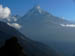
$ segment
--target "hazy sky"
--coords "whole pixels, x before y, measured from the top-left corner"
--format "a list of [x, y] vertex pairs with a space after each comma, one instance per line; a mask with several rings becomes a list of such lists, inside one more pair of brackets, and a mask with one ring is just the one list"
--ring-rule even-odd
[[12, 13], [12, 15], [18, 14], [19, 15], [23, 15], [30, 9], [37, 4], [39, 4], [41, 8], [42, 8], [50, 13], [54, 14], [53, 15], [61, 17], [66, 19], [73, 20], [71, 21], [75, 20], [75, 1], [73, 0], [0, 0], [0, 4], [4, 5], [2, 6], [7, 6], [11, 9]]

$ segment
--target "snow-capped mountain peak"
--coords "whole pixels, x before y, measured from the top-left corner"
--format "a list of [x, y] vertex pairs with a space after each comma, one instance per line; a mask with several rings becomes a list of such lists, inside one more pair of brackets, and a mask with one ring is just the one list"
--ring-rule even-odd
[[26, 15], [25, 13], [24, 18], [25, 16], [28, 17], [33, 16], [34, 15], [40, 17], [38, 16], [43, 16], [43, 15], [47, 16], [51, 16], [53, 15], [49, 13], [41, 8], [40, 5], [34, 5], [36, 6], [32, 6], [34, 7], [28, 11]]
[[40, 5], [36, 5], [36, 6], [33, 7], [37, 9], [39, 10], [40, 9]]
[[35, 6], [30, 10], [31, 14], [36, 14], [37, 13], [41, 14], [42, 12], [42, 8], [41, 10], [40, 5], [37, 5]]

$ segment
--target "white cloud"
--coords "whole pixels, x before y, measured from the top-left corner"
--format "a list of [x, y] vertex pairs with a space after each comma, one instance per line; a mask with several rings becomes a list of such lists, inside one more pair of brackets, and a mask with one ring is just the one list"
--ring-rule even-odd
[[[6, 7], [3, 7], [1, 4], [0, 7], [0, 21], [6, 22], [8, 25], [17, 29], [20, 29], [21, 27], [22, 26], [17, 23], [13, 23], [15, 22], [18, 20], [17, 19], [16, 17], [10, 17], [11, 12], [10, 8]], [[10, 23], [11, 21], [12, 23]]]
[[11, 13], [11, 11], [8, 7], [4, 7], [4, 9], [2, 5], [0, 5], [0, 18], [8, 18]]
[[21, 27], [21, 25], [17, 23], [7, 23], [8, 25], [13, 27], [17, 29], [20, 29]]
[[63, 27], [75, 27], [75, 24], [59, 24]]

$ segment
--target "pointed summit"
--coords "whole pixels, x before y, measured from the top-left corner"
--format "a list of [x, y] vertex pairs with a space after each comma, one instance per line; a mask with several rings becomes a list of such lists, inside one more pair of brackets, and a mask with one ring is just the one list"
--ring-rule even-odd
[[40, 9], [40, 5], [34, 5], [36, 6], [32, 6], [34, 7], [28, 11], [26, 15], [23, 16], [26, 17], [24, 16], [29, 16], [29, 17], [34, 15], [34, 16], [38, 15], [36, 16], [40, 15], [39, 16], [45, 15], [46, 16], [51, 16], [53, 15], [49, 13], [41, 8]]
[[38, 15], [42, 14], [43, 11], [40, 7], [40, 5], [34, 5], [36, 6], [32, 6], [34, 7], [28, 11], [27, 15]]
[[40, 5], [37, 5], [33, 7], [32, 10], [33, 11], [39, 13], [43, 12], [42, 11], [42, 8], [41, 10]]
[[34, 8], [38, 9], [42, 9], [40, 7], [40, 5], [37, 5], [35, 6], [34, 7]]

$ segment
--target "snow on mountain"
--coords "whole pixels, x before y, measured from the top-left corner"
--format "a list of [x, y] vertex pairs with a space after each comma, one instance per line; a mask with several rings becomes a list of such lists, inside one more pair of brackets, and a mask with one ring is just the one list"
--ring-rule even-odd
[[[68, 45], [64, 47], [63, 48], [64, 44], [63, 44], [61, 48], [61, 45], [60, 45], [56, 45], [58, 46], [57, 48], [55, 43], [55, 46], [52, 42], [56, 42], [54, 43], [59, 42], [56, 44], [60, 43], [61, 44], [64, 42], [66, 43], [69, 42], [67, 43], [74, 42], [75, 42], [75, 28], [73, 23], [58, 17], [54, 16], [51, 14], [47, 12], [40, 8], [40, 6], [35, 6], [30, 10], [29, 10], [27, 14], [26, 14], [21, 18], [17, 21], [22, 27], [20, 28], [20, 32], [21, 32], [30, 38], [34, 40], [35, 40], [48, 44], [49, 46], [51, 42], [52, 43], [56, 50], [58, 51], [59, 49], [59, 52], [64, 53], [64, 56], [72, 56], [73, 52], [74, 52], [73, 49], [69, 48], [71, 47], [68, 48], [66, 47], [68, 47]], [[68, 49], [66, 50], [64, 49], [67, 48]], [[74, 46], [70, 46], [72, 47]]]
[[[46, 11], [43, 10], [43, 8], [42, 10], [38, 4], [37, 6], [35, 6], [30, 10], [26, 13], [28, 14], [26, 14], [22, 17], [16, 16], [10, 16], [9, 18], [5, 19], [0, 19], [0, 21], [2, 21], [8, 24], [8, 25], [13, 27], [17, 29], [22, 33], [32, 39], [35, 40], [46, 43], [46, 44], [50, 45], [51, 40], [52, 41], [57, 42], [75, 42], [75, 25], [72, 23], [68, 21], [58, 17], [54, 16]], [[71, 51], [70, 53], [72, 54]]]
[[59, 24], [63, 27], [75, 27], [75, 24]]
[[[40, 40], [45, 41], [51, 41], [49, 40], [58, 41], [62, 41], [60, 40], [65, 41], [67, 41], [65, 40], [70, 41], [70, 39], [67, 40], [68, 35], [67, 34], [72, 34], [68, 32], [70, 31], [67, 31], [71, 29], [70, 28], [68, 29], [63, 27], [61, 24], [72, 24], [72, 23], [68, 21], [58, 17], [54, 16], [51, 14], [47, 12], [42, 9], [41, 9], [39, 5], [35, 6], [32, 8], [32, 9], [28, 11], [29, 12], [17, 21], [21, 26], [22, 26], [20, 30], [23, 34], [25, 34], [35, 40], [42, 41]], [[64, 33], [65, 35], [65, 33], [66, 32], [66, 37], [67, 35], [66, 39]], [[72, 31], [74, 30], [73, 28]], [[62, 37], [63, 35], [63, 39]]]

